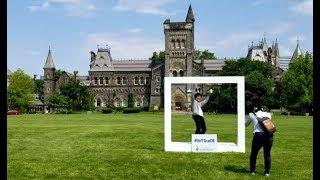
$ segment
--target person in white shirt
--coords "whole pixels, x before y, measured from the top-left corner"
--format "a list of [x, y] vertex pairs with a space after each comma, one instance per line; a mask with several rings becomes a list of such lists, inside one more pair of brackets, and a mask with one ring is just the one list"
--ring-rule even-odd
[[203, 113], [202, 108], [208, 101], [210, 97], [209, 94], [203, 101], [202, 99], [202, 95], [201, 93], [197, 93], [194, 95], [194, 99], [192, 105], [192, 117], [194, 120], [196, 125], [196, 129], [195, 134], [205, 134], [206, 130], [207, 130], [205, 122], [203, 116], [204, 116]]
[[271, 153], [270, 155], [272, 145], [273, 143], [273, 134], [266, 133], [262, 125], [258, 122], [257, 118], [267, 117], [271, 119], [271, 114], [267, 112], [263, 112], [260, 108], [254, 107], [253, 112], [249, 113], [250, 120], [249, 118], [247, 121], [245, 126], [249, 126], [252, 121], [253, 123], [253, 132], [254, 136], [252, 142], [251, 152], [250, 159], [250, 174], [253, 175], [255, 174], [256, 162], [257, 156], [259, 151], [263, 146], [264, 160], [264, 168], [265, 168], [264, 172], [265, 176], [269, 176], [270, 174], [271, 160]]

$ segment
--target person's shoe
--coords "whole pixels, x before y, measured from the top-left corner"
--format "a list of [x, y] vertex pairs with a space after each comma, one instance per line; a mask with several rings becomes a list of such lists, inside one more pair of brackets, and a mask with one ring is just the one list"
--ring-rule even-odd
[[250, 175], [253, 176], [255, 175], [255, 172], [250, 172]]
[[265, 173], [265, 176], [268, 177], [270, 176], [270, 173]]

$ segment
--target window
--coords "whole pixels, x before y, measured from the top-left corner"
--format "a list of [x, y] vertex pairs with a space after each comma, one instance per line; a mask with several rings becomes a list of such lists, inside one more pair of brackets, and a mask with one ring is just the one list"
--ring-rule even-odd
[[121, 102], [119, 101], [116, 102], [116, 107], [120, 107], [121, 106]]
[[140, 83], [141, 85], [144, 84], [144, 78], [142, 77], [140, 77]]
[[121, 78], [119, 77], [118, 76], [116, 82], [117, 80], [117, 85], [120, 85], [121, 83]]
[[149, 77], [145, 77], [145, 84], [148, 85], [150, 84], [150, 78]]
[[159, 76], [156, 77], [157, 82], [160, 82], [161, 81], [161, 77]]
[[140, 100], [137, 100], [136, 102], [136, 106], [139, 107], [141, 106], [141, 104]]
[[103, 77], [100, 77], [99, 80], [100, 80], [99, 83], [101, 86], [103, 83]]
[[156, 93], [160, 93], [160, 87], [156, 87], [155, 92]]
[[123, 85], [126, 85], [127, 83], [127, 78], [125, 77], [123, 77], [122, 82]]
[[185, 40], [182, 40], [181, 43], [181, 49], [184, 49], [185, 47]]
[[134, 79], [134, 85], [138, 85], [139, 83], [139, 79], [140, 78], [136, 77]]
[[177, 71], [174, 70], [173, 73], [173, 77], [177, 77]]
[[99, 99], [98, 97], [96, 105], [97, 104], [96, 106], [98, 107], [102, 107], [101, 106], [102, 103], [100, 97]]
[[184, 71], [180, 70], [179, 73], [179, 74], [182, 78], [184, 75]]
[[180, 41], [179, 40], [175, 42], [175, 48], [178, 49], [180, 48]]
[[105, 77], [105, 82], [108, 86], [109, 82], [109, 78], [107, 77]]
[[96, 76], [94, 79], [94, 84], [97, 85], [98, 83], [98, 78]]
[[174, 49], [175, 47], [175, 40], [172, 40], [171, 43], [171, 49]]

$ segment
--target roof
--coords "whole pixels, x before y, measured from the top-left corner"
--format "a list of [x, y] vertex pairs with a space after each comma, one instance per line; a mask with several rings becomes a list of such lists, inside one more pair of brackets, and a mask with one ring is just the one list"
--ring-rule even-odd
[[113, 63], [114, 71], [151, 71], [151, 68], [152, 60], [114, 60]]
[[295, 60], [298, 56], [303, 54], [302, 50], [301, 50], [299, 45], [299, 41], [297, 41], [297, 45], [291, 59], [291, 61]]
[[44, 64], [44, 68], [54, 68], [55, 70], [54, 62], [53, 64], [53, 59], [51, 53], [51, 51], [50, 48], [48, 54], [45, 65]]
[[[222, 68], [225, 64], [225, 61], [227, 60], [222, 59], [214, 60], [210, 59], [206, 59], [205, 58], [204, 63], [205, 70], [216, 70], [214, 71], [222, 70]], [[194, 62], [199, 63], [201, 63], [201, 60], [194, 60]]]
[[186, 18], [186, 20], [184, 21], [189, 22], [194, 22], [195, 20], [192, 9], [191, 4], [190, 4]]
[[112, 65], [113, 69], [104, 69], [106, 70], [100, 69], [95, 69], [91, 68], [90, 71], [151, 71], [151, 67], [152, 61], [150, 60], [114, 60], [112, 63]]

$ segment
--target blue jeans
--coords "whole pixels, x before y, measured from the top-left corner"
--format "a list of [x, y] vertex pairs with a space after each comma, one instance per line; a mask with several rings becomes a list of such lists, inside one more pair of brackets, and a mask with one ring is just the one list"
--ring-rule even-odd
[[271, 153], [270, 155], [272, 145], [273, 143], [273, 134], [270, 134], [272, 135], [262, 132], [256, 132], [254, 135], [252, 142], [251, 152], [250, 159], [250, 172], [255, 172], [256, 165], [256, 161], [259, 150], [263, 147], [264, 157], [264, 166], [265, 170], [264, 173], [268, 173], [270, 172], [271, 162]]

